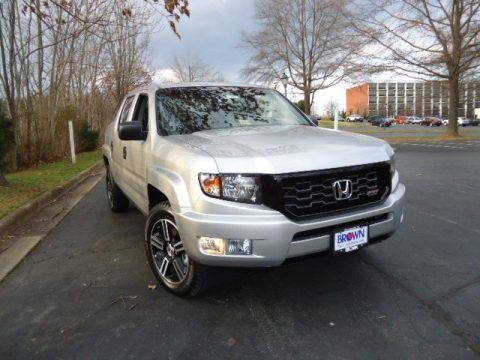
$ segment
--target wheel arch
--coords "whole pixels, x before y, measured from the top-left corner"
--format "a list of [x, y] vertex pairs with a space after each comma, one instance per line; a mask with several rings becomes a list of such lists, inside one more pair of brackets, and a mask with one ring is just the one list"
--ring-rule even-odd
[[112, 155], [110, 147], [108, 145], [104, 144], [102, 147], [102, 157], [105, 166], [109, 166], [111, 163], [111, 155]]
[[161, 191], [154, 186], [150, 184], [147, 185], [148, 203], [148, 209], [150, 210], [157, 205], [163, 202], [168, 202], [170, 205], [170, 202], [167, 196]]
[[147, 189], [149, 210], [162, 201], [168, 201], [174, 213], [178, 211], [183, 207], [189, 207], [190, 202], [186, 185], [182, 178], [177, 174], [160, 167], [152, 167], [147, 168]]

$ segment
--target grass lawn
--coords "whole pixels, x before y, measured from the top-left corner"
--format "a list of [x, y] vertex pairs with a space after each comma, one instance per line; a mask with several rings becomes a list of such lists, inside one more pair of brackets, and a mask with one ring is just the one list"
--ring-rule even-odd
[[384, 138], [382, 139], [392, 143], [405, 142], [427, 142], [432, 141], [430, 142], [439, 141], [480, 141], [480, 136], [466, 136], [460, 135], [455, 137], [446, 135], [437, 135], [439, 136], [417, 137], [407, 137], [409, 136], [404, 137], [388, 138]]
[[[348, 122], [344, 121], [338, 123], [339, 130], [343, 130], [361, 133], [377, 132], [381, 129], [388, 132], [388, 128], [375, 127], [366, 122]], [[335, 128], [334, 127], [334, 121], [330, 120], [319, 120], [319, 127], [331, 129]], [[415, 128], [409, 130], [407, 129], [403, 130], [402, 128], [402, 132], [416, 132]]]
[[[466, 132], [467, 128], [459, 128], [460, 135], [455, 137], [448, 136], [446, 133], [446, 127], [433, 128], [417, 126], [413, 125], [409, 126], [397, 125], [391, 127], [383, 128], [370, 125], [368, 122], [339, 122], [339, 130], [343, 130], [368, 135], [374, 133], [385, 140], [390, 142], [413, 141], [455, 141], [476, 140], [480, 140], [480, 136], [477, 131], [473, 133], [470, 131]], [[321, 120], [319, 123], [319, 127], [333, 129], [334, 125], [334, 122], [330, 120]], [[422, 131], [425, 132], [429, 132], [424, 136], [414, 136]], [[384, 134], [389, 134], [389, 136], [381, 137], [382, 132]]]
[[[392, 130], [392, 128], [389, 128], [373, 126], [369, 123], [365, 121], [363, 122], [348, 122], [344, 121], [338, 123], [339, 129], [344, 130], [361, 133], [378, 132], [386, 132], [405, 133], [417, 133], [419, 128], [404, 127], [400, 126], [398, 129]], [[334, 127], [334, 121], [330, 120], [321, 120], [319, 123], [319, 127], [333, 129]]]
[[6, 177], [11, 186], [10, 188], [0, 187], [0, 218], [2, 218], [36, 197], [56, 187], [65, 183], [79, 173], [101, 160], [101, 151], [96, 151], [77, 154], [76, 160], [76, 164], [72, 164], [71, 161], [64, 161], [37, 166], [29, 169], [7, 174]]
[[[344, 122], [339, 122], [339, 128], [346, 129], [350, 129], [352, 130], [365, 128], [365, 124], [360, 122], [352, 122], [342, 121]], [[319, 126], [323, 128], [327, 128], [332, 129], [334, 128], [334, 121], [325, 119], [319, 121]]]

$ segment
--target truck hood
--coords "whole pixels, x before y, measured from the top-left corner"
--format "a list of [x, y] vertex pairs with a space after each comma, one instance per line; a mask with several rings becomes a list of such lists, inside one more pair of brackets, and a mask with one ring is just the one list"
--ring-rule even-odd
[[182, 141], [207, 153], [215, 160], [220, 173], [255, 173], [274, 174], [307, 171], [343, 167], [377, 162], [388, 161], [393, 152], [387, 143], [378, 139], [353, 133], [323, 129], [311, 126], [268, 126], [264, 127], [254, 127], [208, 130], [181, 136]]

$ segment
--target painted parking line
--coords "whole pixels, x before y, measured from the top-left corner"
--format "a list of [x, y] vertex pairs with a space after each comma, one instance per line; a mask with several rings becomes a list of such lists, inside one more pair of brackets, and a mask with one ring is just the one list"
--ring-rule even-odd
[[436, 144], [440, 144], [452, 146], [466, 146], [473, 147], [480, 146], [480, 143], [476, 143], [468, 142], [470, 143], [464, 142], [439, 142]]
[[459, 144], [451, 145], [438, 143], [438, 144], [417, 143], [416, 143], [405, 143], [401, 145], [409, 145], [425, 147], [437, 148], [441, 148], [460, 149], [466, 149], [466, 147], [462, 146], [455, 146], [457, 145], [461, 145], [463, 144]]

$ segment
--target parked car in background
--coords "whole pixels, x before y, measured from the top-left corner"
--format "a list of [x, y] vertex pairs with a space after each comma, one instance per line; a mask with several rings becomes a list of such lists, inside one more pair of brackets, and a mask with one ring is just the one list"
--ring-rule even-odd
[[399, 116], [395, 117], [395, 123], [399, 125], [403, 125], [407, 124], [407, 117], [405, 116]]
[[425, 126], [440, 126], [442, 125], [442, 121], [440, 118], [434, 117], [425, 117], [420, 123], [420, 125]]
[[457, 124], [460, 126], [466, 126], [470, 125], [470, 119], [469, 119], [465, 117], [458, 117], [457, 120]]
[[316, 125], [318, 125], [319, 119], [321, 119], [317, 116], [319, 115], [310, 114], [312, 115], [307, 115], [310, 120]]
[[362, 122], [364, 121], [364, 117], [358, 114], [352, 114], [348, 116], [347, 116], [346, 120], [349, 122]]
[[375, 126], [384, 127], [388, 127], [392, 124], [391, 123], [381, 116], [377, 115], [372, 115], [374, 116], [369, 116], [367, 120], [371, 125]]
[[395, 120], [396, 119], [392, 117], [388, 117], [384, 119], [390, 123], [390, 125], [394, 125], [396, 124]]
[[415, 116], [408, 116], [407, 119], [407, 123], [410, 124], [416, 124], [418, 125], [423, 120], [419, 117]]
[[446, 126], [448, 126], [449, 122], [448, 118], [442, 118], [442, 124]]

